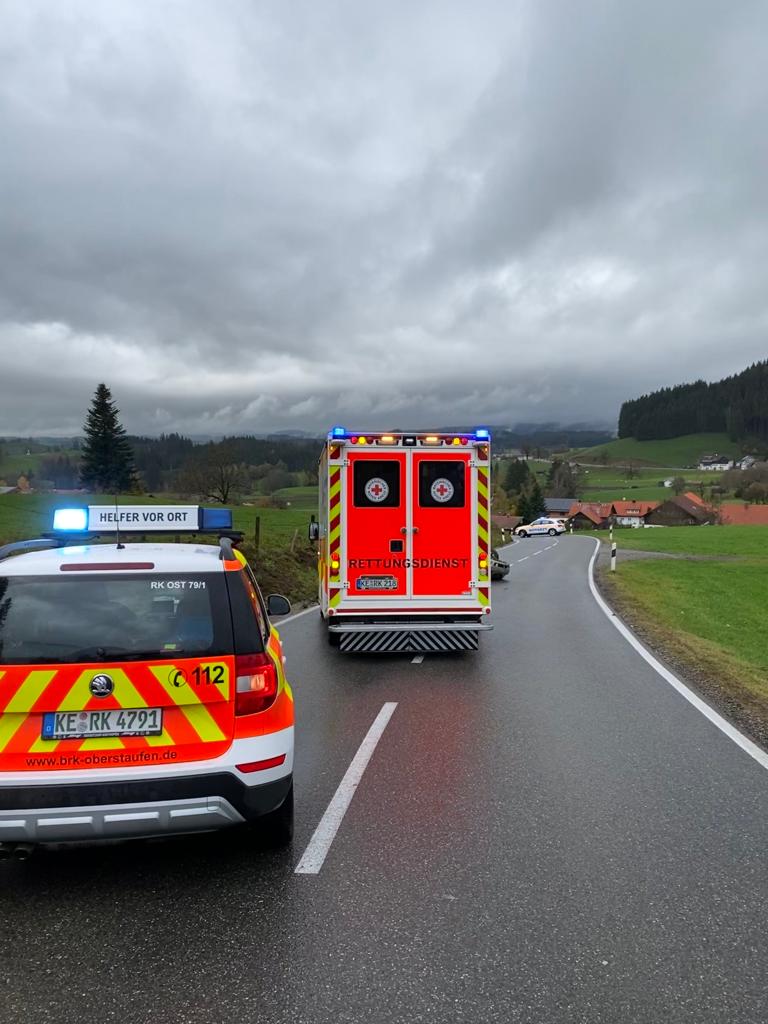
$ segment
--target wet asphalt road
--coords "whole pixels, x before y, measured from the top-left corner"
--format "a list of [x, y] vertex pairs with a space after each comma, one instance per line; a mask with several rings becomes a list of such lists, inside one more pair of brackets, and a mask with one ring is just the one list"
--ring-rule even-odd
[[[343, 656], [328, 647], [314, 611], [282, 627], [297, 701], [297, 831], [293, 854], [259, 852], [231, 834], [38, 854], [27, 863], [0, 863], [0, 1022], [49, 1022], [334, 1022], [603, 1022], [764, 1024], [768, 1017], [768, 774], [662, 681], [609, 624], [588, 593], [586, 567], [594, 546], [586, 538], [532, 539], [507, 550], [513, 565], [509, 580], [494, 586], [494, 632], [483, 637], [479, 654], [459, 657], [373, 658]], [[387, 700], [398, 702], [319, 876], [295, 875], [294, 867], [373, 719]]]

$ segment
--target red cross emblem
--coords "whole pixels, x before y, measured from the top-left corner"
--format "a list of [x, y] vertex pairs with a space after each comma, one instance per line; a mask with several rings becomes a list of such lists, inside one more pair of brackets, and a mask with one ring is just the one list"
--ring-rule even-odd
[[454, 494], [454, 486], [447, 478], [439, 478], [433, 482], [430, 490], [432, 498], [439, 503], [444, 503], [450, 500]]
[[389, 493], [389, 487], [385, 480], [381, 478], [372, 478], [365, 484], [365, 494], [368, 499], [373, 502], [379, 503], [385, 500]]

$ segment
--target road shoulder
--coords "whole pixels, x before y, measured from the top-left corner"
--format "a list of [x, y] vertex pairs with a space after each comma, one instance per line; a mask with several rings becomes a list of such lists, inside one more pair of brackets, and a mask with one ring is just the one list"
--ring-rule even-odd
[[595, 569], [595, 583], [602, 598], [653, 654], [674, 673], [680, 676], [691, 689], [762, 748], [768, 751], [768, 704], [742, 683], [738, 665], [724, 663], [721, 652], [709, 652], [702, 641], [669, 628], [650, 615], [627, 593], [621, 589], [618, 581], [612, 578], [604, 559], [599, 559]]

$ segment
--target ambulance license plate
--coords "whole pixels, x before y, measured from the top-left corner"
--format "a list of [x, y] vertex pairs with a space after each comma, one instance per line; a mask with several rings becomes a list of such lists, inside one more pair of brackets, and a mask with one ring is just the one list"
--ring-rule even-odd
[[398, 586], [397, 578], [390, 576], [364, 576], [357, 579], [356, 586], [358, 590], [396, 590]]
[[51, 712], [43, 714], [42, 738], [48, 740], [81, 739], [96, 737], [145, 736], [162, 734], [163, 708], [142, 708], [140, 709], [121, 709], [66, 712]]

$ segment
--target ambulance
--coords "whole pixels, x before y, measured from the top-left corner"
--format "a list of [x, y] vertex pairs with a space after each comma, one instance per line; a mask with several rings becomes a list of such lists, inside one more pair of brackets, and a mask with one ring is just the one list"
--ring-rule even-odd
[[[56, 510], [52, 534], [0, 547], [0, 854], [26, 856], [36, 844], [156, 836], [252, 825], [243, 831], [276, 845], [290, 843], [293, 825], [293, 695], [285, 675], [280, 637], [271, 619], [290, 610], [289, 602], [278, 594], [264, 599], [245, 557], [239, 552], [230, 509], [151, 505], [95, 506]], [[193, 535], [194, 543], [177, 543], [161, 534]]]
[[491, 629], [490, 520], [490, 432], [483, 428], [471, 433], [354, 432], [338, 426], [331, 429], [321, 455], [319, 470], [319, 517], [310, 524], [310, 538], [318, 541], [319, 603], [330, 643], [345, 652], [391, 653], [404, 652], [430, 653], [476, 651], [481, 632]]

